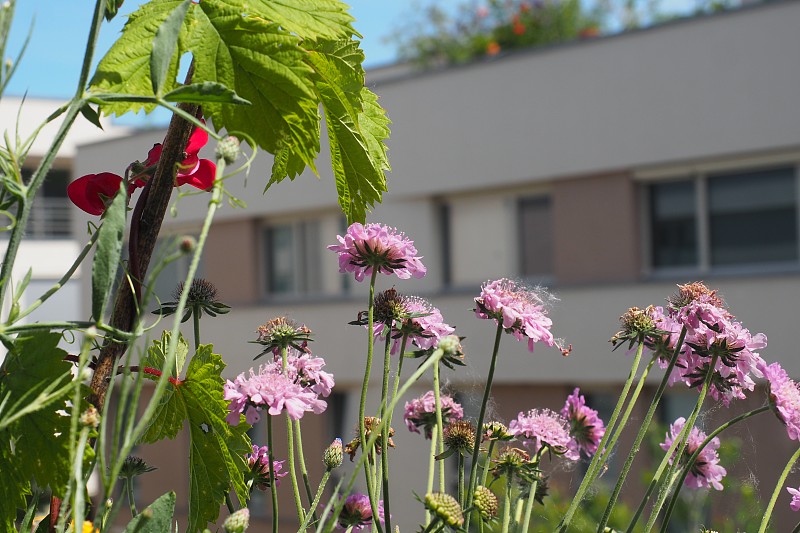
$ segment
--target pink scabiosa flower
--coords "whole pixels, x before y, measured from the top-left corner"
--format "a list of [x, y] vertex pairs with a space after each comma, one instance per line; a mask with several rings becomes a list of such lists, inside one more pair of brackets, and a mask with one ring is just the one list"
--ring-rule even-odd
[[[684, 483], [687, 487], [694, 488], [712, 487], [717, 490], [723, 490], [722, 479], [727, 473], [726, 469], [719, 465], [719, 456], [717, 451], [720, 445], [719, 438], [713, 438], [702, 450], [692, 466]], [[690, 431], [683, 455], [682, 462], [688, 460], [708, 436], [695, 426]], [[660, 443], [661, 449], [668, 450], [674, 441], [680, 434], [686, 422], [686, 418], [680, 417], [671, 424], [664, 443]], [[674, 457], [669, 460], [671, 465]]]
[[[435, 400], [435, 394], [432, 389], [416, 399], [406, 402], [404, 412], [405, 423], [410, 431], [420, 433], [419, 428], [423, 428], [424, 434], [426, 439], [431, 439], [433, 429], [436, 425]], [[458, 403], [449, 395], [441, 394], [440, 399], [443, 425], [446, 425], [453, 421], [463, 419], [464, 414], [462, 406]]]
[[800, 511], [800, 490], [791, 487], [787, 487], [787, 491], [792, 495], [792, 499], [790, 505], [790, 509], [793, 511]]
[[374, 223], [365, 225], [352, 223], [344, 236], [337, 236], [338, 244], [331, 245], [327, 248], [339, 254], [339, 265], [341, 273], [353, 272], [357, 281], [361, 281], [375, 271], [386, 274], [395, 274], [401, 279], [422, 278], [427, 270], [420, 260], [412, 241], [394, 228]]
[[226, 419], [230, 425], [238, 425], [241, 413], [245, 415], [248, 424], [255, 424], [260, 418], [261, 409], [267, 408], [270, 415], [278, 415], [286, 411], [292, 420], [299, 420], [306, 412], [323, 413], [327, 406], [325, 401], [319, 399], [317, 394], [308, 388], [294, 382], [291, 378], [276, 371], [268, 365], [262, 365], [257, 374], [251, 367], [248, 378], [243, 372], [233, 381], [228, 380], [224, 386], [224, 399], [229, 401], [229, 414]]
[[580, 389], [576, 387], [572, 394], [568, 396], [565, 404], [560, 413], [569, 422], [572, 439], [568, 445], [573, 453], [577, 455], [582, 453], [587, 457], [592, 457], [597, 451], [600, 442], [605, 433], [605, 427], [596, 410], [590, 408], [586, 405], [584, 396], [580, 394]]
[[[421, 297], [402, 295], [392, 288], [378, 294], [375, 298], [375, 312], [374, 333], [376, 337], [385, 335], [390, 325], [393, 341], [390, 353], [395, 354], [399, 349], [402, 338], [406, 336], [409, 341], [420, 349], [424, 350], [429, 349], [437, 345], [440, 339], [453, 333], [456, 329], [445, 322], [440, 310]], [[368, 325], [367, 312], [363, 311], [359, 313], [358, 320], [351, 323], [357, 325]]]
[[769, 405], [786, 428], [789, 438], [793, 440], [800, 440], [800, 391], [796, 382], [791, 379], [778, 362], [768, 365], [762, 364], [761, 369], [768, 382]]
[[519, 341], [528, 340], [528, 349], [533, 352], [535, 343], [540, 341], [551, 347], [555, 344], [555, 340], [550, 330], [553, 321], [546, 315], [546, 306], [553, 297], [542, 288], [530, 289], [513, 280], [504, 278], [487, 282], [483, 285], [480, 296], [475, 298], [476, 307], [475, 312], [479, 318], [493, 320], [511, 334]]
[[[246, 455], [254, 485], [258, 489], [264, 491], [270, 488], [269, 458], [268, 447], [252, 445], [253, 452]], [[283, 471], [284, 461], [273, 460], [273, 470], [275, 477], [275, 486], [279, 488], [280, 479], [286, 476], [288, 472]]]
[[538, 454], [547, 448], [557, 454], [563, 454], [567, 459], [574, 460], [579, 459], [579, 455], [574, 450], [574, 446], [570, 445], [572, 438], [569, 431], [569, 422], [559, 414], [549, 409], [533, 409], [526, 413], [520, 412], [515, 420], [511, 421], [508, 427], [509, 433], [520, 439], [524, 445], [529, 447], [534, 455]]
[[323, 397], [329, 396], [335, 384], [333, 375], [321, 369], [327, 364], [323, 358], [313, 356], [309, 353], [290, 349], [287, 354], [287, 364], [284, 372], [281, 358], [277, 357], [272, 361], [263, 366], [266, 371], [277, 374], [284, 374], [294, 383]]
[[[350, 495], [346, 498], [345, 503], [339, 516], [337, 527], [341, 529], [347, 529], [351, 527], [357, 531], [363, 529], [370, 528], [373, 520], [373, 512], [367, 495], [362, 493], [355, 493]], [[377, 501], [378, 520], [382, 525], [384, 521], [383, 500]]]

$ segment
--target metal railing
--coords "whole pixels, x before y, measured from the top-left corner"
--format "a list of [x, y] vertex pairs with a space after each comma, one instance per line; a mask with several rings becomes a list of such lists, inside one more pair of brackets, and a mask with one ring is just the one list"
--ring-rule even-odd
[[55, 198], [41, 197], [34, 200], [26, 234], [28, 238], [40, 239], [67, 238], [72, 235], [72, 229], [71, 225], [72, 219], [71, 215], [72, 209], [70, 202], [67, 198]]

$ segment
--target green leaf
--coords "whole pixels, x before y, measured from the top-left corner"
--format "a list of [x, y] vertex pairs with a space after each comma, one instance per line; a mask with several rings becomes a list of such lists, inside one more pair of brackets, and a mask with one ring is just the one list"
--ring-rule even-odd
[[[154, 0], [145, 4], [129, 16], [120, 36], [99, 63], [90, 84], [90, 92], [97, 93], [131, 94], [142, 96], [153, 96], [153, 86], [150, 73], [150, 60], [155, 34], [170, 14], [186, 0]], [[179, 62], [178, 58], [187, 49], [181, 44], [187, 28], [193, 17], [187, 16], [184, 21], [184, 27], [179, 36], [178, 51], [171, 60], [161, 88], [166, 92], [176, 88]], [[156, 108], [156, 104], [137, 102], [114, 102], [102, 105], [104, 113], [121, 115], [129, 111], [137, 112], [142, 109], [149, 112]]]
[[[11, 459], [18, 465], [27, 480], [33, 476], [40, 487], [50, 486], [56, 495], [63, 495], [70, 477], [72, 467], [69, 452], [70, 417], [65, 412], [67, 408], [66, 401], [72, 398], [68, 388], [61, 399], [42, 406], [39, 410], [14, 422], [4, 431], [0, 431], [0, 442], [12, 442]], [[4, 373], [0, 378], [0, 398], [5, 398], [7, 394], [11, 405], [31, 391], [53, 383], [61, 386], [72, 380], [71, 364], [63, 360], [67, 353], [57, 347], [62, 335], [56, 333], [40, 332], [29, 336], [19, 337], [4, 364]]]
[[311, 69], [303, 62], [306, 52], [299, 47], [300, 38], [283, 30], [279, 25], [254, 14], [255, 9], [248, 7], [245, 15], [240, 0], [204, 0], [195, 11], [191, 34], [187, 42], [195, 57], [195, 79], [221, 83], [252, 103], [249, 107], [233, 106], [216, 103], [204, 104], [204, 112], [216, 127], [247, 132], [259, 146], [273, 154], [288, 145], [305, 165], [312, 165], [319, 150], [319, 123], [318, 102], [310, 79]]
[[86, 103], [80, 110], [80, 111], [84, 118], [97, 127], [102, 130], [103, 130], [99, 115], [95, 109], [91, 107], [90, 103]]
[[127, 190], [124, 181], [120, 185], [120, 189], [104, 213], [102, 226], [98, 229], [100, 233], [97, 242], [97, 248], [94, 256], [92, 268], [92, 313], [95, 320], [102, 321], [108, 297], [119, 267], [126, 223], [127, 205]]
[[[166, 359], [166, 355], [169, 345], [171, 337], [171, 333], [164, 330], [160, 341], [153, 341], [153, 345], [150, 346], [141, 362], [142, 366], [148, 366], [159, 370], [163, 370]], [[181, 336], [179, 336], [176, 353], [175, 370], [171, 373], [172, 377], [177, 378], [183, 370], [187, 358], [189, 347], [185, 339]], [[154, 380], [158, 378], [147, 375]]]
[[167, 17], [159, 27], [152, 42], [152, 51], [150, 57], [150, 73], [153, 93], [161, 96], [164, 82], [175, 54], [181, 29], [192, 0], [183, 0]]
[[268, 20], [277, 22], [283, 28], [288, 31], [310, 39], [325, 38], [333, 39], [340, 38], [349, 38], [357, 33], [351, 24], [355, 20], [347, 11], [348, 5], [337, 0], [252, 0], [251, 4], [253, 11]]
[[[188, 421], [190, 437], [189, 456], [190, 470], [189, 531], [199, 531], [208, 523], [216, 520], [225, 495], [232, 487], [242, 502], [246, 500], [249, 493], [243, 478], [248, 469], [245, 455], [251, 451], [247, 430], [249, 426], [243, 422], [236, 426], [231, 426], [225, 421], [228, 414], [227, 403], [223, 397], [223, 380], [221, 373], [225, 366], [220, 356], [213, 353], [211, 345], [201, 345], [189, 363], [185, 378], [179, 386], [168, 388], [169, 399], [163, 400], [142, 441], [154, 443], [157, 438], [176, 434], [183, 420]], [[157, 362], [158, 353], [147, 361]]]
[[23, 509], [27, 506], [26, 495], [32, 494], [29, 479], [21, 472], [21, 468], [11, 449], [11, 442], [4, 437], [0, 442], [0, 531], [9, 532], [15, 532], [15, 520], [17, 516], [17, 509]]
[[251, 105], [249, 101], [240, 97], [232, 90], [219, 83], [211, 82], [204, 82], [180, 87], [164, 95], [164, 100], [171, 102], [183, 102], [204, 104], [211, 103], [223, 103], [241, 105]]
[[292, 181], [303, 172], [305, 168], [305, 162], [288, 146], [284, 146], [275, 154], [270, 179], [264, 189], [264, 194], [273, 184], [280, 183], [284, 178], [289, 177]]
[[119, 8], [121, 7], [125, 0], [106, 0], [105, 20], [110, 21], [115, 17], [117, 13]]
[[172, 531], [172, 519], [174, 512], [176, 500], [176, 496], [174, 492], [169, 492], [161, 496], [132, 519], [125, 528], [124, 533], [162, 533]]

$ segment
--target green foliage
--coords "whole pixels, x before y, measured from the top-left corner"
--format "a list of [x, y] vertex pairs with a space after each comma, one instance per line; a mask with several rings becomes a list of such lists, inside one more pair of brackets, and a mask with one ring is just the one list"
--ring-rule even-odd
[[92, 315], [97, 322], [102, 321], [109, 294], [119, 268], [123, 241], [125, 232], [127, 208], [127, 193], [125, 181], [120, 184], [120, 190], [114, 197], [110, 205], [104, 214], [102, 226], [98, 229], [99, 235], [92, 267]]
[[[315, 161], [320, 149], [320, 105], [325, 111], [339, 203], [350, 221], [365, 219], [367, 210], [380, 200], [386, 189], [384, 172], [389, 169], [384, 142], [389, 136], [388, 121], [374, 94], [364, 88], [363, 53], [358, 47], [347, 6], [338, 0], [255, 1], [235, 0], [209, 0], [189, 5], [184, 17], [181, 10], [188, 5], [177, 0], [153, 0], [131, 15], [119, 40], [100, 62], [89, 89], [103, 102], [102, 111], [112, 114], [154, 109], [154, 97], [164, 94], [164, 100], [199, 103], [215, 128], [245, 132], [262, 148], [276, 156], [267, 188], [287, 177], [293, 179], [308, 167], [316, 173]], [[183, 87], [177, 83], [178, 58], [191, 53], [194, 67], [191, 86]]]
[[453, 15], [434, 4], [421, 11], [422, 19], [415, 17], [396, 33], [394, 38], [398, 44], [400, 56], [422, 68], [461, 63], [503, 51], [527, 47], [548, 45], [596, 35], [603, 19], [603, 10], [596, 9], [591, 11], [578, 0], [550, 0], [542, 2], [533, 2], [526, 0], [489, 0], [485, 6], [478, 7], [473, 3], [465, 4]]
[[172, 519], [175, 507], [176, 497], [175, 492], [169, 492], [161, 496], [130, 521], [126, 527], [123, 533], [162, 533], [172, 531]]
[[[38, 486], [51, 488], [54, 494], [63, 496], [70, 478], [71, 470], [69, 435], [70, 431], [70, 417], [64, 414], [68, 408], [66, 402], [71, 399], [71, 387], [64, 388], [61, 396], [47, 395], [45, 401], [37, 394], [45, 389], [50, 390], [69, 383], [72, 379], [71, 365], [63, 360], [67, 353], [57, 347], [61, 337], [58, 333], [40, 332], [18, 338], [4, 361], [0, 381], [0, 398], [7, 399], [7, 405], [18, 406], [22, 403], [31, 412], [9, 424], [4, 430], [0, 430], [0, 527], [8, 527], [8, 520], [17, 516], [13, 508], [25, 508], [25, 495], [30, 493], [30, 480], [34, 478]], [[88, 448], [85, 460], [91, 460], [94, 451]]]
[[[212, 353], [211, 345], [201, 345], [188, 364], [185, 378], [176, 385], [170, 386], [163, 397], [156, 413], [142, 438], [143, 442], [151, 443], [165, 438], [174, 438], [187, 421], [190, 433], [189, 456], [190, 474], [189, 531], [199, 531], [208, 523], [216, 520], [225, 496], [232, 488], [241, 501], [245, 501], [248, 494], [244, 476], [248, 469], [245, 455], [252, 450], [246, 432], [249, 426], [243, 423], [231, 427], [225, 420], [228, 413], [226, 403], [223, 398], [223, 381], [221, 373], [225, 366], [220, 355]], [[161, 341], [157, 341], [150, 347], [143, 363], [159, 369], [163, 368], [164, 355], [168, 349], [169, 335], [165, 333]], [[188, 349], [184, 340], [179, 339], [179, 351]]]

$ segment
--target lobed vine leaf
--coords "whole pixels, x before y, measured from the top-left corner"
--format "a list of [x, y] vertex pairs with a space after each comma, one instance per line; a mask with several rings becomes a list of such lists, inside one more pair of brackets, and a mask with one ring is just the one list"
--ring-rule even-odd
[[[12, 462], [18, 466], [12, 468], [0, 467], [0, 485], [15, 487], [24, 493], [28, 490], [30, 478], [34, 478], [40, 487], [50, 486], [54, 494], [63, 496], [70, 477], [71, 469], [69, 436], [70, 424], [67, 401], [71, 399], [71, 390], [67, 388], [62, 398], [41, 404], [39, 408], [13, 422], [4, 430], [0, 432], [0, 442], [9, 443], [9, 447], [0, 450], [0, 463]], [[40, 332], [17, 338], [4, 363], [4, 372], [0, 379], [0, 398], [8, 398], [12, 406], [19, 398], [30, 397], [30, 391], [40, 389], [45, 385], [56, 383], [59, 388], [72, 380], [71, 364], [63, 360], [67, 353], [57, 347], [61, 337], [60, 333]], [[93, 451], [89, 448], [85, 457], [86, 461], [92, 457]], [[86, 407], [82, 404], [78, 409]]]
[[123, 533], [162, 533], [172, 531], [172, 518], [174, 514], [176, 500], [176, 496], [175, 492], [168, 492], [161, 496], [148, 506], [131, 520], [126, 527]]
[[[244, 478], [248, 468], [245, 455], [251, 451], [247, 430], [249, 426], [243, 423], [233, 427], [226, 422], [227, 404], [223, 398], [223, 380], [221, 373], [225, 366], [220, 356], [213, 353], [211, 345], [201, 345], [188, 364], [185, 378], [178, 385], [169, 388], [142, 440], [146, 442], [154, 442], [164, 437], [173, 438], [183, 426], [184, 422], [188, 423], [190, 441], [189, 462], [190, 468], [189, 531], [198, 531], [217, 519], [226, 494], [233, 488], [241, 501], [245, 501], [248, 493]], [[163, 358], [169, 338], [166, 336], [154, 344], [159, 348], [151, 347], [145, 360], [150, 364], [157, 364]]]
[[333, 39], [340, 38], [346, 39], [358, 34], [351, 24], [355, 19], [347, 12], [349, 6], [338, 0], [253, 0], [251, 4], [253, 11], [267, 20], [274, 21], [287, 31], [312, 39], [323, 38]]

